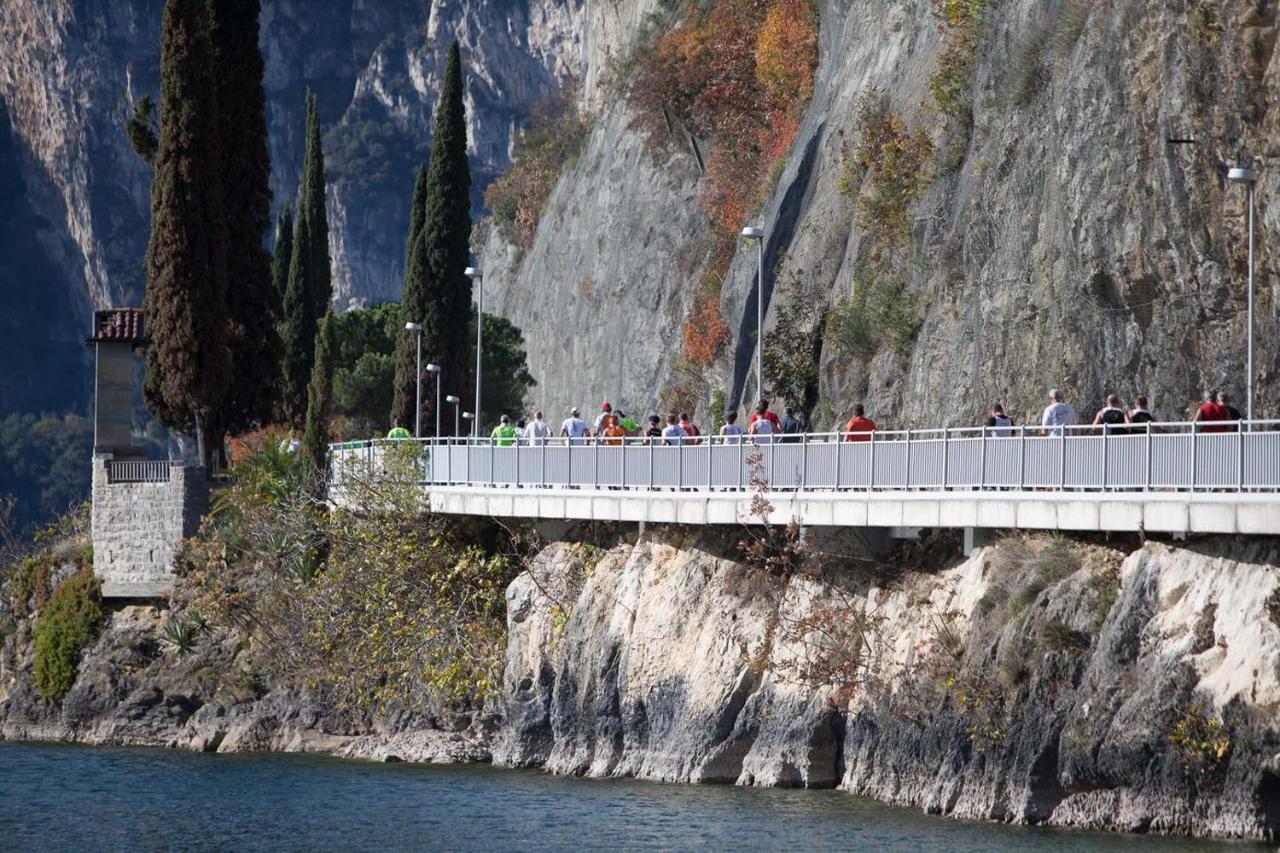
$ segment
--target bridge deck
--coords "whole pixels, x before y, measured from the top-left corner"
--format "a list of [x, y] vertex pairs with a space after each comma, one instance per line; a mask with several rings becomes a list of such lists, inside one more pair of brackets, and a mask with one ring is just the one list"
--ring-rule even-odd
[[586, 438], [579, 444], [500, 444], [487, 439], [370, 442], [334, 447], [334, 491], [340, 495], [343, 477], [354, 471], [383, 470], [391, 453], [403, 457], [431, 498], [433, 510], [450, 513], [556, 519], [732, 524], [747, 520], [756, 494], [765, 495], [774, 508], [772, 522], [795, 520], [807, 525], [867, 527], [975, 527], [1076, 530], [1280, 534], [1280, 423], [1258, 422], [1217, 432], [1215, 425], [1165, 424], [1119, 430], [1077, 426], [1052, 435], [1030, 428], [932, 430], [874, 434], [869, 441], [840, 441], [835, 435], [799, 436], [794, 443], [744, 444], [717, 439], [666, 446], [636, 439], [619, 445]]

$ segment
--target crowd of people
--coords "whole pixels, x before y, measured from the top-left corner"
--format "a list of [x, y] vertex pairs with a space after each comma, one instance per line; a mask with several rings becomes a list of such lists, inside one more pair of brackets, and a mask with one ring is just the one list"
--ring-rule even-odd
[[[514, 422], [504, 413], [490, 435], [497, 446], [544, 444], [556, 438], [569, 445], [582, 445], [594, 441], [611, 447], [631, 442], [670, 446], [701, 443], [709, 439], [687, 413], [651, 414], [643, 425], [605, 401], [590, 426], [582, 417], [579, 408], [572, 408], [556, 434], [540, 410], [529, 421], [522, 417]], [[760, 399], [753, 407], [744, 427], [738, 423], [737, 411], [728, 411], [714, 441], [725, 444], [762, 444], [800, 442], [807, 428], [792, 406], [785, 407], [781, 418], [771, 409], [769, 399]], [[1131, 433], [1146, 431], [1157, 420], [1145, 395], [1136, 395], [1127, 409], [1116, 393], [1108, 393], [1105, 405], [1096, 412], [1091, 423], [1106, 432]], [[1239, 428], [1232, 423], [1242, 419], [1227, 393], [1209, 390], [1191, 418], [1202, 432], [1228, 432]], [[1038, 426], [1043, 435], [1061, 435], [1069, 428], [1080, 424], [1077, 414], [1060, 389], [1051, 389]], [[856, 404], [840, 435], [841, 441], [862, 442], [870, 440], [878, 425], [867, 416], [863, 404]], [[1013, 436], [1017, 425], [998, 402], [992, 406], [985, 425], [993, 438]], [[387, 437], [393, 439], [409, 439], [410, 433], [397, 420]]]

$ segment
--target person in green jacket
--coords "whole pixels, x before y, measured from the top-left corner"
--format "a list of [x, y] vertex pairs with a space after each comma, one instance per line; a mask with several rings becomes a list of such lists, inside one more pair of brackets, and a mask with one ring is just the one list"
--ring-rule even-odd
[[409, 431], [402, 425], [399, 419], [395, 419], [391, 429], [387, 435], [387, 439], [394, 439], [399, 440], [411, 438]]
[[615, 412], [617, 417], [619, 426], [623, 428], [627, 436], [638, 436], [640, 431], [640, 426], [637, 422], [630, 418], [620, 411]]
[[516, 428], [510, 424], [509, 416], [503, 414], [500, 419], [500, 423], [493, 429], [491, 436], [495, 441], [496, 445], [505, 447], [514, 445], [517, 434]]

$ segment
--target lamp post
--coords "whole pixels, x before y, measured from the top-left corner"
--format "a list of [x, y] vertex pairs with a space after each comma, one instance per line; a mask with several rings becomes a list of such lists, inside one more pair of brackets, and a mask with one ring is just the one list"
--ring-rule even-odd
[[1228, 178], [1231, 182], [1244, 184], [1246, 189], [1246, 200], [1248, 211], [1248, 271], [1247, 348], [1246, 420], [1253, 421], [1254, 373], [1254, 221], [1253, 198], [1257, 175], [1254, 170], [1243, 167], [1229, 169]]
[[463, 271], [474, 283], [477, 290], [477, 301], [478, 305], [477, 314], [476, 345], [476, 379], [475, 402], [473, 425], [473, 433], [478, 439], [479, 435], [479, 415], [481, 411], [482, 354], [483, 308], [483, 277], [481, 271], [474, 267], [469, 266]]
[[405, 322], [405, 330], [415, 333], [417, 346], [415, 381], [415, 428], [414, 435], [415, 439], [421, 437], [420, 427], [421, 405], [421, 374], [422, 370], [421, 363], [421, 335], [423, 327], [421, 323]]
[[757, 377], [757, 387], [758, 397], [763, 398], [763, 370], [762, 357], [764, 312], [763, 303], [763, 250], [765, 231], [759, 227], [750, 226], [742, 228], [741, 237], [756, 240], [758, 252], [757, 312], [756, 347]]
[[440, 433], [440, 421], [441, 417], [440, 406], [441, 401], [440, 394], [440, 386], [442, 369], [440, 365], [432, 363], [428, 363], [425, 368], [427, 372], [435, 375], [436, 381], [435, 412], [435, 430], [434, 437], [439, 439]]
[[459, 416], [460, 412], [459, 407], [460, 399], [454, 395], [449, 395], [444, 399], [455, 408], [455, 437], [460, 436], [460, 423]]
[[461, 415], [462, 418], [473, 422], [471, 429], [474, 435], [476, 429], [475, 424], [476, 417], [473, 413], [464, 411]]

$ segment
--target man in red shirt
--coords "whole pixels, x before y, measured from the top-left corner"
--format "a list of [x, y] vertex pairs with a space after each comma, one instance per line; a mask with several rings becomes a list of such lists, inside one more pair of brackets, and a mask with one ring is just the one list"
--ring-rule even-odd
[[[1227, 407], [1218, 402], [1218, 396], [1216, 392], [1210, 391], [1205, 394], [1205, 401], [1201, 403], [1192, 419], [1193, 422], [1218, 422], [1230, 420], [1230, 413]], [[1228, 426], [1221, 424], [1214, 424], [1203, 427], [1202, 431], [1207, 433], [1225, 432], [1229, 430]]]
[[870, 433], [877, 429], [874, 421], [866, 417], [863, 405], [858, 403], [854, 408], [854, 415], [845, 426], [845, 441], [867, 441], [871, 438]]
[[769, 409], [769, 401], [766, 399], [761, 399], [757, 405], [757, 409], [753, 411], [748, 420], [747, 428], [748, 434], [752, 426], [758, 418], [762, 417], [759, 407], [763, 407], [763, 417], [765, 417], [770, 421], [774, 428], [773, 432], [777, 433], [781, 432], [781, 425], [779, 417]]

